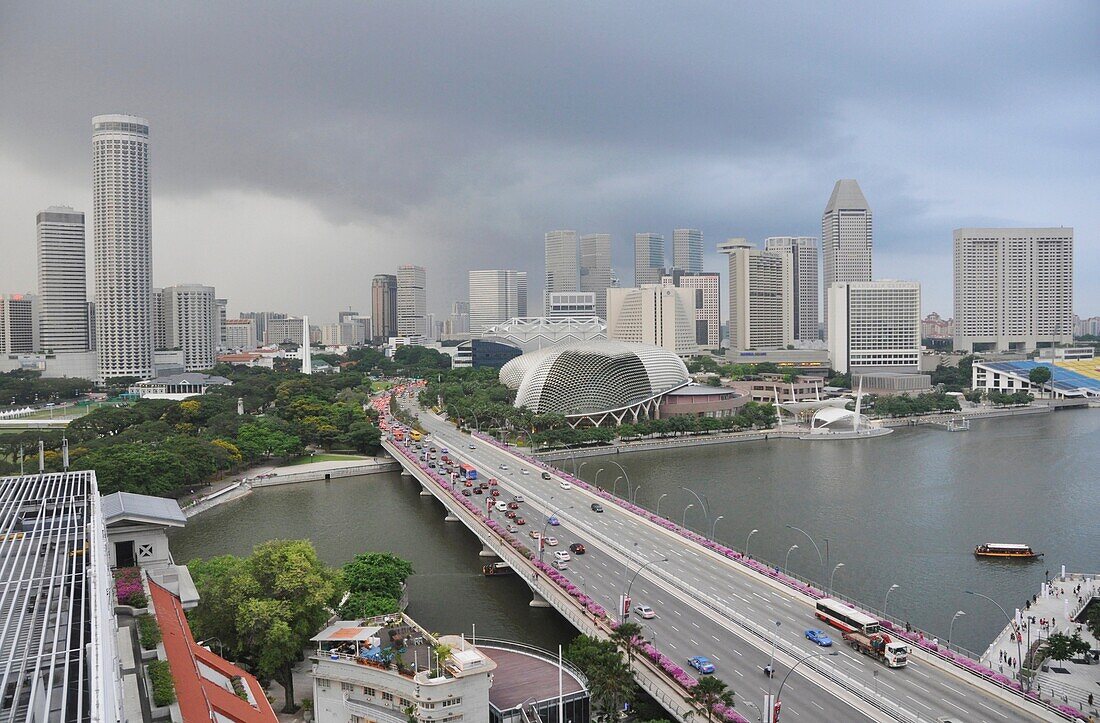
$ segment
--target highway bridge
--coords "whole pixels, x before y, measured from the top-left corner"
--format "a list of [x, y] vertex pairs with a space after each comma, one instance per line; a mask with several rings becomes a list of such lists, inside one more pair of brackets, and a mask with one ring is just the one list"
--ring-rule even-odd
[[[488, 553], [510, 563], [533, 590], [533, 604], [551, 605], [585, 634], [607, 636], [607, 626], [587, 613], [575, 600], [541, 574], [513, 547], [516, 540], [537, 550], [529, 532], [546, 530], [560, 541], [559, 551], [578, 541], [587, 547], [587, 554], [573, 557], [563, 575], [609, 611], [617, 610], [619, 597], [629, 590], [633, 603], [649, 605], [658, 614], [652, 620], [630, 619], [643, 625], [643, 635], [662, 653], [689, 671], [687, 658], [701, 654], [713, 660], [717, 673], [737, 694], [737, 711], [750, 720], [758, 720], [757, 711], [791, 668], [782, 693], [782, 719], [810, 721], [957, 721], [999, 723], [1005, 721], [1066, 720], [1054, 710], [1001, 688], [919, 649], [911, 652], [908, 667], [893, 670], [842, 645], [833, 646], [837, 656], [805, 658], [825, 652], [805, 638], [805, 629], [823, 627], [813, 614], [813, 599], [596, 495], [556, 473], [543, 480], [540, 463], [462, 432], [429, 412], [414, 408], [431, 444], [500, 481], [504, 500], [518, 494], [525, 498], [520, 511], [528, 523], [515, 534], [499, 535], [457, 501], [445, 485], [438, 484], [413, 451], [390, 439], [383, 445], [421, 485], [447, 507], [447, 519], [461, 521], [479, 536]], [[692, 717], [684, 690], [648, 660], [635, 656], [636, 679], [679, 721]], [[777, 675], [771, 682], [762, 672], [774, 657]], [[558, 527], [546, 526], [551, 514], [561, 521]], [[592, 503], [601, 503], [605, 512], [593, 512]], [[507, 522], [500, 513], [494, 513], [499, 524]], [[484, 506], [482, 496], [470, 498]], [[544, 552], [549, 563], [553, 549]]]

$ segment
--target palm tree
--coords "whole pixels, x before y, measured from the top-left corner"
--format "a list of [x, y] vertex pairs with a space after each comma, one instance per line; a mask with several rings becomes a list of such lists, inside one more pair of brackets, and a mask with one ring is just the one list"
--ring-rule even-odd
[[589, 688], [594, 709], [598, 712], [596, 719], [615, 720], [618, 713], [633, 696], [635, 685], [630, 669], [625, 663], [620, 660], [602, 665], [599, 670], [593, 671], [589, 678]]
[[612, 641], [626, 653], [628, 666], [632, 665], [632, 657], [637, 641], [642, 632], [642, 627], [640, 624], [631, 622], [622, 622], [611, 634]]
[[734, 704], [734, 691], [730, 690], [725, 682], [714, 676], [702, 676], [691, 690], [691, 701], [706, 717], [708, 722], [712, 720], [713, 709], [716, 705], [721, 704], [731, 708]]

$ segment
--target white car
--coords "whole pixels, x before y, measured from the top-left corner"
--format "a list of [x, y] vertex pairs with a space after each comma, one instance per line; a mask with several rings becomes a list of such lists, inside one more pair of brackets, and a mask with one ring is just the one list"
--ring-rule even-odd
[[502, 464], [499, 465], [499, 469], [504, 470], [508, 470], [508, 466], [507, 465], [502, 463]]
[[559, 487], [564, 490], [568, 490], [572, 489], [572, 486], [570, 482], [566, 481], [561, 481]]
[[521, 474], [524, 475], [529, 475], [529, 471], [526, 469], [521, 469]]
[[501, 512], [506, 512], [508, 509], [507, 503], [503, 501], [498, 501], [495, 505], [496, 511]]
[[517, 503], [523, 503], [525, 500], [523, 496], [521, 495], [516, 495], [513, 497], [513, 501]]
[[568, 562], [571, 560], [571, 556], [569, 552], [564, 550], [554, 551], [554, 558], [556, 562]]
[[653, 609], [646, 605], [639, 604], [634, 608], [636, 613], [643, 619], [651, 619], [657, 616], [656, 615]]
[[515, 525], [511, 523], [507, 524], [506, 528], [509, 533], [515, 533], [519, 531], [519, 528]]
[[551, 547], [559, 545], [557, 538], [552, 536], [547, 536], [544, 540], [544, 544]]

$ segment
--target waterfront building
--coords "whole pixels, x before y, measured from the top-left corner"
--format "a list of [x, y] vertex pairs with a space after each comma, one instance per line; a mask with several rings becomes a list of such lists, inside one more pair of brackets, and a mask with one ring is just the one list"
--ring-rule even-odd
[[753, 378], [727, 382], [725, 386], [737, 390], [752, 401], [760, 403], [773, 403], [798, 402], [823, 399], [824, 395], [824, 377], [813, 375], [797, 374], [792, 382], [787, 381], [785, 374], [762, 374]]
[[[1100, 376], [1089, 376], [1073, 369], [1048, 362], [1024, 361], [1009, 361], [1003, 362], [975, 361], [972, 370], [972, 388], [987, 392], [994, 391], [1005, 393], [1026, 392], [1036, 397], [1075, 398], [1100, 398]], [[1029, 376], [1032, 370], [1041, 365], [1051, 371], [1051, 381], [1041, 386], [1032, 383]]]
[[674, 389], [663, 396], [659, 406], [659, 418], [666, 418], [678, 416], [721, 418], [735, 416], [751, 399], [735, 389], [692, 384]]
[[389, 274], [378, 274], [373, 277], [371, 286], [372, 304], [372, 327], [371, 336], [373, 341], [377, 343], [396, 335], [397, 331], [397, 276]]
[[634, 258], [635, 286], [639, 287], [644, 285], [659, 284], [661, 279], [665, 272], [665, 259], [664, 238], [661, 234], [649, 233], [635, 233], [635, 253]]
[[31, 294], [2, 294], [0, 298], [0, 354], [6, 355], [17, 354], [30, 354], [39, 350], [39, 321], [40, 315], [38, 297]]
[[593, 294], [595, 301], [595, 316], [606, 320], [606, 289], [612, 286], [611, 253], [611, 234], [587, 234], [580, 238], [580, 271], [579, 291]]
[[730, 314], [729, 329], [730, 347], [738, 349], [760, 349], [783, 348], [793, 343], [793, 263], [791, 253], [758, 250], [742, 239], [731, 239], [719, 246], [719, 251], [729, 256], [729, 302]]
[[[823, 266], [822, 285], [826, 292], [832, 283], [872, 281], [873, 214], [857, 182], [852, 179], [837, 180], [822, 217], [822, 246]], [[826, 331], [828, 328], [828, 309], [826, 304], [824, 315]]]
[[652, 284], [634, 288], [608, 288], [607, 297], [608, 305], [607, 336], [609, 340], [657, 345], [683, 357], [697, 354], [696, 329], [695, 294], [693, 290]]
[[678, 269], [688, 274], [701, 274], [703, 270], [703, 239], [702, 232], [698, 229], [675, 229], [673, 235], [673, 268]]
[[790, 254], [792, 262], [792, 296], [791, 309], [793, 316], [792, 328], [794, 339], [801, 342], [810, 342], [817, 341], [819, 337], [818, 323], [819, 319], [819, 266], [818, 239], [814, 237], [775, 236], [766, 238], [764, 248], [768, 252]]
[[397, 277], [397, 323], [396, 330], [398, 336], [421, 338], [428, 336], [426, 300], [426, 273], [424, 267], [408, 264], [399, 267]]
[[954, 231], [954, 297], [955, 309], [954, 350], [959, 351], [1033, 351], [1038, 345], [1072, 344], [1073, 264], [1073, 228], [961, 228]]
[[545, 250], [544, 311], [548, 306], [549, 294], [556, 292], [575, 292], [579, 290], [580, 273], [578, 240], [576, 230], [557, 230], [546, 233], [544, 238]]
[[184, 371], [198, 371], [211, 368], [216, 360], [219, 332], [219, 312], [213, 287], [193, 284], [166, 287], [160, 292], [164, 331], [164, 349], [181, 349], [184, 354]]
[[85, 352], [88, 348], [88, 322], [85, 244], [85, 220], [83, 212], [78, 212], [67, 206], [52, 206], [36, 215], [40, 350], [57, 353]]
[[720, 275], [716, 272], [684, 273], [677, 269], [673, 269], [671, 274], [662, 277], [662, 285], [687, 289], [693, 292], [694, 300], [696, 331], [696, 343], [701, 347], [716, 349], [720, 347], [721, 338], [720, 303]]
[[927, 374], [922, 374], [891, 372], [874, 372], [854, 375], [852, 379], [852, 390], [860, 390], [864, 393], [879, 396], [911, 396], [932, 392], [931, 376]]
[[513, 318], [504, 323], [491, 327], [479, 336], [483, 339], [497, 340], [521, 349], [524, 353], [552, 346], [607, 339], [607, 326], [603, 320], [594, 316], [551, 319], [546, 317]]
[[887, 371], [917, 373], [920, 369], [921, 348], [920, 329], [920, 286], [918, 282], [883, 280], [877, 281], [834, 283], [828, 289], [828, 347], [833, 369], [840, 372], [872, 372]]
[[[584, 318], [598, 316], [596, 309], [596, 294], [589, 292], [555, 292], [548, 295], [547, 317], [554, 320], [580, 317]], [[604, 292], [605, 304], [606, 307], [606, 288]]]
[[475, 270], [468, 273], [469, 313], [470, 333], [479, 334], [489, 327], [506, 321], [511, 318], [527, 316], [527, 273], [522, 271], [508, 270]]
[[151, 239], [148, 158], [149, 127], [145, 119], [127, 115], [104, 115], [93, 118], [93, 199], [96, 318], [96, 344], [99, 378], [104, 380], [119, 377], [151, 378], [154, 371], [153, 319], [151, 313]]

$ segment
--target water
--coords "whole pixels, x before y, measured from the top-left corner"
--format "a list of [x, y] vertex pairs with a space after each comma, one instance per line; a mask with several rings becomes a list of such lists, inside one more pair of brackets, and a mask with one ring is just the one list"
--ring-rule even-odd
[[[890, 584], [901, 585], [889, 598], [889, 612], [946, 640], [950, 619], [959, 608], [968, 613], [955, 623], [954, 641], [980, 653], [1006, 621], [992, 604], [964, 593], [968, 589], [991, 596], [1009, 610], [1037, 592], [1046, 570], [1099, 571], [1100, 414], [1088, 410], [1067, 412], [974, 422], [970, 432], [951, 433], [935, 428], [908, 428], [874, 440], [752, 442], [620, 455], [613, 459], [625, 467], [632, 485], [640, 485], [637, 502], [652, 509], [662, 493], [661, 512], [679, 522], [688, 503], [687, 525], [707, 534], [699, 503], [679, 485], [689, 486], [709, 500], [719, 540], [740, 550], [753, 527], [750, 553], [780, 563], [791, 544], [800, 545], [790, 556], [791, 571], [820, 580], [818, 557], [808, 539], [784, 526], [795, 525], [814, 535], [832, 564], [846, 563], [835, 575], [835, 590], [880, 609]], [[480, 574], [479, 544], [459, 523], [443, 523], [442, 506], [432, 498], [419, 497], [417, 484], [393, 474], [263, 489], [195, 518], [171, 537], [174, 556], [180, 561], [226, 553], [246, 555], [254, 544], [275, 537], [312, 539], [323, 560], [339, 566], [361, 550], [390, 551], [413, 562], [416, 573], [409, 581], [410, 613], [434, 632], [469, 632], [474, 622], [480, 634], [523, 640], [550, 649], [573, 638], [575, 631], [551, 610], [530, 608], [527, 588], [515, 578], [487, 579]], [[978, 560], [971, 554], [975, 544], [996, 541], [1028, 543], [1047, 556], [1036, 562]], [[592, 458], [580, 471], [590, 482], [602, 466], [599, 484], [609, 486], [620, 473], [606, 458]]]

